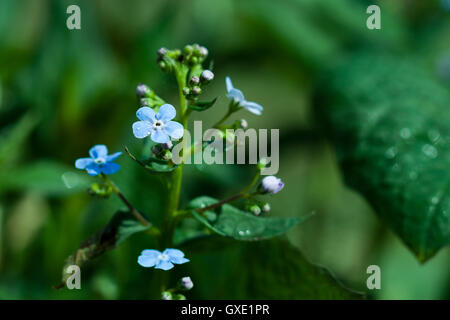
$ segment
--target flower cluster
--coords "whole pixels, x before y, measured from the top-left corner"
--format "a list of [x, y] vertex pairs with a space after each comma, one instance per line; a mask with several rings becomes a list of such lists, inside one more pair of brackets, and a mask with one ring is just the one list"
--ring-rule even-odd
[[[128, 201], [118, 188], [106, 175], [114, 174], [120, 169], [120, 165], [114, 162], [122, 153], [118, 152], [109, 155], [107, 147], [101, 144], [93, 146], [89, 151], [89, 157], [76, 159], [75, 164], [76, 169], [85, 170], [92, 176], [99, 176], [105, 181], [92, 184], [89, 193], [106, 198], [114, 192], [121, 199], [135, 219], [134, 223], [139, 223], [162, 243], [171, 246], [179, 217], [184, 219], [184, 212], [192, 212], [189, 210], [179, 210], [178, 206], [183, 165], [176, 166], [172, 161], [171, 152], [180, 139], [185, 139], [184, 132], [188, 118], [192, 111], [204, 111], [213, 105], [217, 99], [207, 102], [198, 101], [199, 96], [215, 76], [211, 70], [203, 69], [202, 64], [208, 56], [208, 49], [197, 44], [185, 46], [183, 50], [168, 50], [164, 48], [159, 49], [157, 61], [162, 70], [174, 73], [178, 83], [180, 95], [180, 104], [178, 117], [175, 107], [161, 99], [150, 87], [142, 83], [135, 87], [140, 106], [136, 113], [138, 120], [131, 125], [134, 136], [139, 139], [149, 138], [157, 144], [152, 146], [153, 158], [140, 161], [125, 148], [128, 155], [146, 169], [160, 172], [173, 172], [177, 174], [168, 174], [164, 177], [169, 195], [162, 226], [155, 226]], [[256, 216], [267, 213], [271, 210], [269, 203], [258, 200], [258, 195], [275, 194], [283, 189], [284, 183], [275, 176], [265, 176], [257, 186], [261, 174], [259, 170], [250, 185], [233, 197], [217, 202], [217, 206], [242, 198], [248, 201], [245, 210]], [[242, 109], [261, 116], [263, 108], [260, 104], [246, 100], [242, 91], [234, 87], [230, 78], [226, 77], [226, 94], [230, 101], [227, 113], [213, 127], [222, 133], [221, 138], [235, 141], [233, 133], [227, 133], [227, 128], [248, 128], [248, 123], [244, 118], [229, 125], [224, 124], [231, 114]], [[136, 260], [141, 267], [165, 270], [171, 270], [175, 265], [190, 262], [180, 249], [168, 248], [162, 251], [154, 249], [143, 250]], [[181, 293], [192, 289], [194, 285], [190, 277], [183, 277], [174, 288], [168, 289], [163, 285], [162, 300], [182, 300], [187, 298]], [[263, 158], [257, 165], [258, 170], [264, 168], [267, 162]], [[202, 207], [196, 212], [201, 215], [206, 208]], [[162, 169], [158, 166], [169, 166]], [[151, 162], [157, 160], [157, 165]]]
[[183, 264], [190, 261], [184, 257], [184, 253], [177, 249], [166, 249], [162, 252], [152, 249], [142, 250], [140, 257], [139, 255], [138, 259], [138, 263], [142, 266], [148, 268], [153, 267], [156, 269], [169, 270], [173, 268], [175, 264]]
[[94, 145], [89, 151], [90, 157], [77, 159], [74, 166], [78, 169], [86, 170], [89, 175], [94, 176], [101, 174], [114, 174], [120, 169], [120, 165], [113, 162], [116, 159], [123, 153], [121, 152], [117, 152], [108, 156], [108, 148], [104, 145]]

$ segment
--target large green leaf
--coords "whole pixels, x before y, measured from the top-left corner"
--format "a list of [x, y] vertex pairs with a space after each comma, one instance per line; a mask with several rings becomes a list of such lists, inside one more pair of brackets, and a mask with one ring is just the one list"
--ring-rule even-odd
[[88, 189], [93, 179], [85, 173], [63, 164], [52, 161], [42, 160], [27, 165], [17, 166], [13, 169], [0, 171], [0, 192], [24, 190], [32, 190], [50, 195], [60, 195], [77, 192]]
[[450, 115], [449, 110], [450, 102], [448, 91], [432, 80], [428, 74], [420, 69], [417, 62], [408, 60], [403, 57], [396, 58], [389, 56], [366, 53], [361, 53], [325, 74], [319, 85], [318, 100], [319, 118], [327, 129], [336, 146], [339, 160], [342, 166], [347, 184], [359, 191], [367, 198], [384, 222], [390, 226], [412, 250], [421, 261], [425, 261], [435, 254], [440, 248], [450, 242]]
[[[303, 221], [306, 218], [273, 218], [257, 217], [247, 212], [242, 211], [228, 204], [222, 205], [219, 215], [212, 211], [207, 211], [202, 213], [198, 213], [194, 210], [191, 211], [195, 218], [211, 230], [220, 235], [230, 237], [239, 240], [261, 240], [281, 235], [297, 224]], [[188, 206], [192, 209], [200, 209], [217, 202], [214, 198], [204, 196], [192, 200]]]
[[150, 229], [152, 225], [143, 225], [135, 219], [133, 215], [129, 212], [122, 211], [118, 211], [112, 218], [105, 228], [91, 236], [90, 238], [81, 243], [75, 253], [68, 257], [65, 263], [63, 270], [62, 283], [56, 287], [60, 288], [66, 284], [67, 277], [71, 275], [66, 273], [66, 268], [70, 265], [76, 265], [81, 266], [90, 260], [93, 259], [109, 250], [113, 249], [133, 234]]
[[[215, 251], [204, 252], [205, 247], [190, 244], [182, 247], [185, 252], [189, 252], [192, 258], [189, 266], [192, 270], [190, 275], [193, 279], [201, 277], [202, 281], [196, 284], [195, 294], [202, 296], [207, 295], [211, 299], [335, 299], [361, 299], [364, 295], [345, 288], [327, 269], [315, 265], [309, 262], [298, 249], [291, 245], [287, 240], [280, 238], [256, 242], [240, 242], [234, 241], [234, 247], [227, 245], [222, 250], [218, 247]], [[215, 236], [206, 241], [213, 242], [227, 238]], [[205, 274], [204, 269], [215, 270]], [[212, 247], [212, 243], [205, 246]]]
[[245, 268], [238, 268], [241, 278], [237, 277], [241, 283], [242, 287], [246, 288], [246, 299], [361, 299], [363, 295], [345, 288], [327, 269], [312, 264], [304, 257], [300, 251], [291, 245], [288, 241], [281, 239], [274, 239], [272, 240], [249, 244], [245, 246], [241, 254], [242, 258], [245, 262]]

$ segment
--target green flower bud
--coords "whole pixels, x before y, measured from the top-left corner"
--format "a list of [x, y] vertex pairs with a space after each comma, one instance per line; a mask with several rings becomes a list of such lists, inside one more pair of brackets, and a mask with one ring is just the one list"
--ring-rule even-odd
[[189, 82], [191, 85], [195, 85], [199, 84], [200, 80], [198, 76], [195, 76], [191, 77], [191, 78]]
[[160, 61], [158, 64], [159, 68], [164, 72], [168, 72], [169, 71], [169, 67], [167, 63], [164, 61]]
[[197, 95], [201, 94], [202, 91], [200, 87], [198, 86], [194, 86], [192, 89], [192, 94]]
[[256, 216], [260, 215], [261, 211], [261, 208], [257, 205], [255, 204], [253, 205], [249, 208], [250, 212], [251, 212]]
[[174, 300], [171, 292], [167, 291], [165, 291], [161, 293], [161, 300]]
[[97, 196], [103, 198], [108, 198], [112, 193], [112, 187], [107, 184], [103, 184], [93, 183], [90, 188], [89, 187], [88, 193], [93, 196]]
[[192, 45], [186, 45], [184, 48], [184, 53], [187, 55], [192, 54], [192, 53], [194, 49]]
[[190, 94], [190, 88], [186, 87], [185, 86], [182, 90], [184, 96], [185, 95], [186, 96]]

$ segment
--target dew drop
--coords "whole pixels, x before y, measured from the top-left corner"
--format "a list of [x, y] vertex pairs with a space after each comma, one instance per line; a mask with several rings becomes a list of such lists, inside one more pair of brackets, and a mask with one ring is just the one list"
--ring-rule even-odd
[[439, 140], [441, 135], [440, 134], [438, 130], [435, 130], [433, 129], [428, 131], [428, 138], [429, 138], [432, 143], [433, 141], [433, 143], [438, 141]]
[[411, 130], [408, 128], [403, 128], [400, 130], [400, 134], [401, 138], [405, 139], [409, 139], [411, 136]]
[[69, 189], [71, 189], [78, 186], [80, 182], [79, 176], [73, 172], [66, 172], [62, 174], [61, 178], [65, 186]]
[[409, 178], [412, 180], [416, 180], [418, 176], [417, 172], [413, 171], [409, 173]]
[[438, 152], [436, 148], [433, 146], [429, 144], [425, 144], [422, 148], [423, 153], [428, 157], [433, 159], [437, 157], [438, 156]]
[[389, 159], [393, 159], [396, 155], [397, 154], [397, 150], [396, 147], [391, 147], [387, 149], [385, 153], [385, 157]]

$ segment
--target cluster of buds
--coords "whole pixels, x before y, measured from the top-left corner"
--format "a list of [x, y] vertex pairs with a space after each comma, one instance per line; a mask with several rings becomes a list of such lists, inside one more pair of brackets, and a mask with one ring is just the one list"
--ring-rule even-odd
[[183, 50], [183, 62], [187, 64], [187, 65], [191, 67], [200, 64], [207, 58], [208, 54], [208, 50], [204, 47], [197, 44], [192, 44], [194, 45], [186, 45]]
[[189, 80], [187, 86], [183, 88], [183, 93], [189, 100], [193, 100], [197, 98], [202, 92], [202, 86], [206, 85], [207, 84], [214, 79], [214, 74], [212, 71], [208, 70], [204, 70], [202, 71], [201, 71], [200, 75], [192, 75]]
[[270, 212], [271, 208], [270, 204], [266, 202], [264, 203], [257, 201], [253, 200], [253, 201], [248, 203], [246, 207], [246, 210], [257, 216], [261, 215], [262, 213], [266, 213], [265, 214]]
[[153, 107], [157, 105], [161, 105], [165, 102], [163, 100], [156, 95], [154, 91], [147, 86], [146, 84], [141, 83], [137, 85], [136, 90], [136, 95], [139, 100], [140, 107], [145, 106]]
[[152, 151], [156, 158], [168, 161], [169, 160], [173, 157], [172, 156], [171, 150], [173, 146], [173, 144], [170, 140], [168, 143], [164, 143], [153, 146]]
[[186, 297], [182, 294], [178, 292], [182, 291], [187, 291], [191, 290], [194, 286], [193, 282], [190, 277], [182, 277], [178, 283], [176, 288], [170, 289], [161, 293], [161, 300], [186, 300]]
[[89, 189], [88, 192], [91, 196], [97, 196], [103, 198], [107, 198], [111, 195], [113, 191], [111, 186], [106, 184], [93, 183]]

